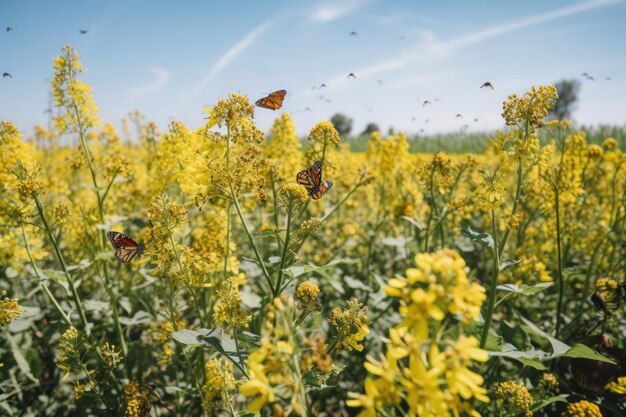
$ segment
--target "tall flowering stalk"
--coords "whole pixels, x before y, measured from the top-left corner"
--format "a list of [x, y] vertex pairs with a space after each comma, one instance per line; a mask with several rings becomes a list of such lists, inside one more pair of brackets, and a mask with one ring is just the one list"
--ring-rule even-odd
[[[516, 94], [510, 95], [503, 105], [503, 111], [502, 115], [507, 125], [512, 127], [511, 131], [505, 134], [499, 132], [494, 141], [496, 150], [505, 156], [504, 166], [512, 163], [516, 164], [516, 187], [511, 211], [508, 217], [512, 219], [516, 217], [522, 196], [525, 175], [533, 165], [537, 164], [540, 158], [540, 146], [536, 130], [544, 125], [543, 120], [558, 98], [555, 86], [546, 86], [534, 87], [520, 98]], [[511, 228], [507, 228], [501, 239], [498, 239], [497, 220], [496, 209], [500, 207], [504, 201], [503, 190], [497, 179], [498, 166], [492, 175], [483, 170], [483, 179], [475, 193], [475, 197], [481, 201], [484, 208], [490, 211], [493, 237], [495, 243], [492, 253], [493, 261], [487, 312], [480, 345], [485, 346], [495, 307], [497, 279], [499, 275], [502, 258], [505, 251]]]
[[[55, 106], [61, 109], [62, 113], [58, 116], [53, 117], [58, 134], [73, 133], [78, 134], [87, 162], [97, 199], [98, 213], [100, 225], [105, 223], [104, 207], [105, 199], [119, 171], [119, 167], [113, 172], [106, 188], [102, 189], [98, 183], [98, 177], [93, 157], [87, 142], [87, 135], [89, 130], [99, 126], [98, 110], [91, 94], [92, 88], [78, 79], [79, 74], [86, 71], [79, 60], [79, 56], [70, 45], [63, 47], [60, 57], [54, 58], [55, 75], [52, 83], [54, 102]], [[105, 288], [109, 297], [109, 302], [113, 316], [114, 324], [122, 351], [127, 355], [127, 346], [119, 318], [119, 313], [117, 305], [118, 299], [114, 292], [110, 278], [106, 259], [102, 259], [101, 266], [104, 278]], [[107, 244], [106, 230], [102, 229], [99, 233], [99, 245], [100, 253], [104, 251]]]

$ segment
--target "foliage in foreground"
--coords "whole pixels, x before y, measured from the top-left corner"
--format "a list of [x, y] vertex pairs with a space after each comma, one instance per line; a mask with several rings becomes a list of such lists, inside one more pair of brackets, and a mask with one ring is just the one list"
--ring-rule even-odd
[[[557, 96], [553, 86], [540, 87], [505, 101], [503, 116], [509, 130], [494, 137], [484, 154], [452, 157], [440, 152], [428, 156], [411, 154], [406, 136], [371, 134], [365, 154], [351, 153], [329, 121], [312, 127], [307, 148], [303, 151], [288, 113], [276, 119], [268, 139], [253, 124], [254, 109], [246, 98], [233, 94], [207, 110], [207, 122], [194, 130], [174, 121], [166, 133], [158, 132], [153, 123], [139, 124], [139, 140], [123, 144], [112, 125], [101, 126], [89, 87], [78, 79], [82, 68], [74, 51], [68, 46], [55, 61], [54, 96], [60, 112], [53, 131], [39, 130], [37, 144], [21, 141], [19, 131], [9, 122], [0, 122], [0, 211], [1, 357], [0, 408], [9, 415], [251, 415], [348, 416], [555, 415], [576, 416], [624, 415], [626, 386], [623, 307], [625, 269], [626, 161], [615, 139], [609, 137], [600, 145], [586, 143], [584, 132], [571, 132], [566, 123], [542, 122]], [[323, 178], [333, 180], [333, 189], [318, 201], [310, 199], [306, 189], [294, 182], [297, 172], [317, 160], [323, 163]], [[105, 232], [118, 230], [145, 244], [144, 255], [128, 265], [116, 262]], [[59, 146], [61, 134], [73, 137], [76, 146]], [[552, 138], [542, 146], [539, 133]]]

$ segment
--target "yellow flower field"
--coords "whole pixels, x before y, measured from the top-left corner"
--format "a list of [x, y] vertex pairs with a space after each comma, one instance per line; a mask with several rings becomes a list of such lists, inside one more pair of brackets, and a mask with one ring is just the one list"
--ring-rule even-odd
[[215, 99], [194, 127], [173, 121], [166, 132], [136, 116], [138, 137], [123, 141], [113, 125], [102, 122], [89, 86], [81, 81], [82, 66], [76, 52], [68, 45], [54, 61], [54, 127], [26, 140], [11, 121], [0, 121], [0, 326], [0, 415], [219, 416], [621, 416], [626, 415], [626, 319], [626, 158], [613, 137], [600, 145], [586, 143], [586, 132], [572, 130], [568, 122], [546, 120], [558, 96], [553, 86], [541, 86], [508, 97], [501, 111], [507, 130], [496, 133], [483, 155], [414, 154], [405, 135], [371, 134], [365, 153], [351, 152], [330, 122], [319, 121], [302, 144], [289, 113], [278, 113], [268, 134], [255, 127], [255, 107], [247, 97], [235, 94]]

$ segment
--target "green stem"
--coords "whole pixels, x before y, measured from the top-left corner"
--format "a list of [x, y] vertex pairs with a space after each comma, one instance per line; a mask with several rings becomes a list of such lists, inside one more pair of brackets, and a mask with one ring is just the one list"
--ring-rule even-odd
[[[515, 216], [521, 199], [521, 193], [523, 185], [523, 173], [522, 164], [521, 160], [518, 160], [517, 171], [517, 183], [516, 192], [515, 196], [514, 203], [511, 213], [511, 217]], [[500, 257], [504, 252], [505, 246], [507, 242], [511, 229], [507, 228], [500, 243], [499, 250]]]
[[497, 281], [499, 274], [500, 266], [498, 241], [495, 214], [494, 210], [491, 210], [492, 224], [492, 230], [494, 242], [494, 246], [491, 252], [493, 259], [493, 265], [488, 303], [488, 310], [486, 316], [480, 343], [480, 348], [484, 348], [487, 340], [492, 321], [495, 306]]
[[559, 198], [558, 185], [555, 189], [555, 198], [556, 220], [557, 244], [557, 276], [559, 287], [559, 292], [558, 296], [556, 320], [555, 333], [555, 338], [558, 338], [562, 319], [561, 315], [562, 313], [562, 306], [564, 290], [564, 282], [562, 274], [563, 266], [563, 261], [561, 253], [561, 238], [560, 227]]
[[226, 245], [226, 251], [224, 260], [223, 275], [224, 280], [228, 279], [227, 278], [228, 260], [230, 253], [230, 240], [231, 218], [231, 208], [232, 204], [233, 203], [229, 202], [227, 210], [227, 222]]
[[[271, 173], [270, 176], [272, 186], [273, 200], [274, 221], [276, 229], [279, 229], [279, 217], [278, 210], [277, 197], [276, 186], [273, 173]], [[277, 233], [277, 241], [279, 252], [282, 248], [281, 247], [282, 243], [280, 238]]]
[[438, 224], [438, 227], [440, 235], [440, 243], [442, 248], [445, 247], [445, 241], [444, 237], [443, 226], [441, 223], [441, 219], [439, 216], [439, 211], [436, 203], [434, 191], [434, 170], [431, 172], [429, 184], [430, 191], [430, 195], [432, 206], [433, 211], [434, 210], [435, 214], [439, 220], [435, 227], [436, 229]]
[[[198, 380], [197, 373], [194, 368], [190, 358], [183, 347], [182, 351], [185, 357], [186, 366], [190, 376], [193, 378], [194, 384], [197, 390], [199, 398], [201, 399], [201, 402], [204, 402], [204, 392], [201, 385]], [[207, 417], [207, 411], [202, 406], [203, 416]]]
[[63, 256], [57, 242], [45, 216], [41, 202], [37, 194], [32, 194], [35, 201], [39, 215], [44, 225], [45, 230], [52, 244], [65, 276], [66, 276], [72, 297], [76, 306], [83, 329], [89, 337], [90, 333], [88, 323], [82, 303], [82, 302], [75, 286], [74, 281], [68, 269]]
[[23, 223], [21, 223], [22, 234], [24, 241], [26, 250], [30, 261], [35, 273], [39, 280], [39, 282], [43, 289], [45, 293], [49, 299], [55, 307], [61, 316], [63, 320], [68, 326], [72, 326], [71, 320], [62, 308], [48, 287], [45, 283], [44, 278], [41, 276], [32, 256], [27, 239]]
[[281, 288], [283, 275], [284, 275], [283, 270], [286, 263], [289, 245], [290, 239], [291, 225], [293, 206], [292, 202], [287, 209], [287, 216], [286, 235], [282, 253], [281, 259], [276, 286], [275, 288], [276, 290], [272, 296], [276, 297], [280, 295]]
[[272, 293], [276, 292], [273, 284], [269, 273], [267, 269], [260, 253], [255, 243], [244, 217], [234, 190], [231, 184], [229, 184], [229, 188], [231, 193], [231, 196], [242, 225], [252, 247], [256, 257], [258, 263], [261, 268]]

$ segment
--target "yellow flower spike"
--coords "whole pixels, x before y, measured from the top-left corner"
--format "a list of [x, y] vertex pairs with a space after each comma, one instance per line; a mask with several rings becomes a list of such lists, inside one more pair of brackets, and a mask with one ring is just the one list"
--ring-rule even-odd
[[292, 355], [294, 351], [294, 347], [292, 343], [285, 341], [278, 341], [276, 344], [278, 351], [285, 354]]
[[622, 395], [626, 395], [626, 376], [621, 376], [616, 380], [609, 383], [605, 386], [605, 390], [610, 391], [610, 392]]
[[326, 145], [338, 145], [340, 140], [339, 134], [332, 124], [328, 121], [323, 121], [316, 124], [311, 130], [309, 134], [309, 140], [310, 140]]
[[11, 299], [6, 296], [7, 292], [3, 290], [0, 294], [0, 327], [9, 324], [13, 320], [21, 315], [23, 311], [23, 309], [19, 304], [17, 299]]
[[582, 400], [575, 403], [572, 403], [568, 405], [566, 410], [562, 414], [563, 417], [602, 417], [599, 407], [595, 404], [586, 400]]

